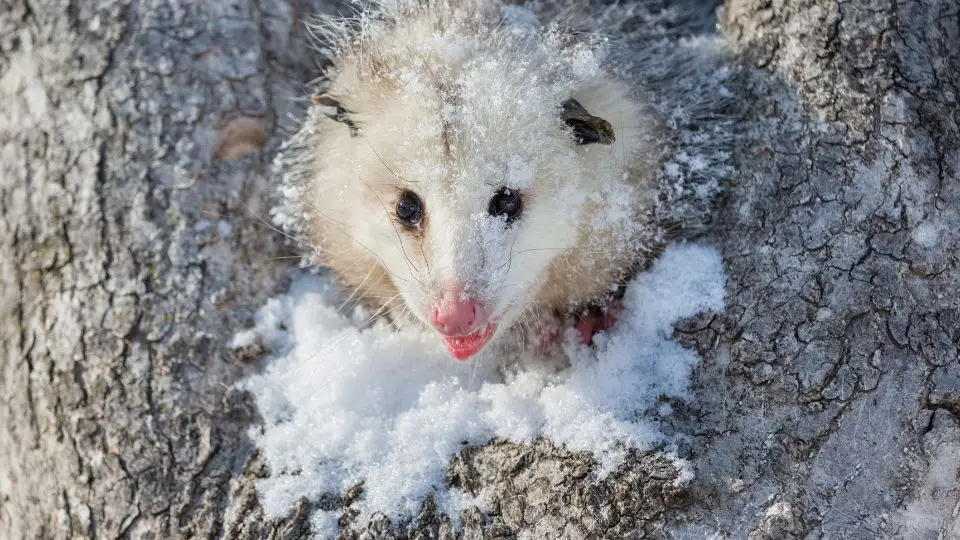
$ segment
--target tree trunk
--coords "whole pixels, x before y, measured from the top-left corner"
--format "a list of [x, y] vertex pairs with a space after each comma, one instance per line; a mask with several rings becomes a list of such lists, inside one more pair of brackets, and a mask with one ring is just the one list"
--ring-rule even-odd
[[756, 143], [742, 152], [738, 185], [730, 192], [713, 240], [722, 249], [729, 278], [725, 313], [705, 327], [691, 326], [689, 336], [710, 358], [696, 375], [697, 404], [677, 430], [697, 434], [691, 445], [699, 475], [690, 495], [693, 502], [678, 520], [699, 525], [693, 529], [767, 538], [802, 537], [859, 538], [891, 537], [946, 538], [960, 535], [958, 468], [960, 464], [960, 211], [960, 4], [955, 2], [843, 3], [816, 0], [791, 6], [748, 0], [725, 4], [720, 27], [746, 60], [762, 68], [750, 88]]
[[[718, 533], [735, 537], [947, 538], [958, 534], [960, 421], [960, 7], [947, 1], [848, 3], [814, 0], [792, 5], [754, 0], [729, 0], [721, 12], [721, 28], [746, 71], [741, 96], [748, 105], [748, 144], [732, 149], [739, 169], [707, 241], [721, 248], [729, 276], [725, 313], [686, 321], [676, 335], [705, 357], [693, 381], [695, 399], [676, 415], [670, 429], [691, 436], [684, 453], [695, 463], [696, 477], [685, 489], [674, 486], [676, 471], [662, 456], [637, 454], [603, 482], [591, 482], [592, 459], [540, 441], [527, 446], [497, 441], [454, 458], [448, 477], [452, 485], [493, 492], [492, 513], [464, 512], [465, 537], [701, 537]], [[289, 118], [299, 115], [301, 84], [317, 74], [300, 34], [304, 15], [336, 7], [323, 0], [265, 0], [206, 2], [194, 0], [0, 0], [0, 441], [0, 538], [167, 537], [294, 538], [309, 535], [306, 502], [284, 520], [265, 520], [253, 484], [266, 467], [245, 434], [257, 412], [232, 383], [259, 368], [257, 351], [230, 352], [225, 345], [268, 297], [284, 288], [291, 266], [288, 240], [266, 226], [270, 166]], [[427, 502], [414, 528], [377, 521], [348, 535], [446, 536], [451, 526]]]
[[289, 2], [113, 1], [0, 1], [0, 356], [0, 538], [212, 537], [222, 535], [233, 479], [252, 450], [244, 434], [251, 412], [228, 387], [251, 366], [227, 354], [224, 343], [281, 284], [289, 266], [283, 237], [266, 229], [256, 216], [268, 215], [264, 192], [273, 151], [281, 138], [276, 127], [295, 105], [296, 81], [310, 80], [299, 38], [301, 16], [324, 6]]

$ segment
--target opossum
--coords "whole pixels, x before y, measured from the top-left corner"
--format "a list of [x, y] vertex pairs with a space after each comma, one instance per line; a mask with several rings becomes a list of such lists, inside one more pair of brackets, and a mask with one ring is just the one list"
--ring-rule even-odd
[[527, 342], [558, 335], [557, 326], [576, 326], [587, 343], [593, 333], [610, 325], [616, 310], [609, 309], [627, 279], [648, 263], [669, 235], [654, 216], [661, 192], [656, 183], [658, 134], [653, 109], [634, 85], [606, 64], [609, 39], [597, 34], [572, 32], [548, 21], [535, 21], [532, 11], [493, 0], [400, 0], [375, 5], [351, 19], [326, 18], [314, 29], [325, 44], [330, 63], [313, 99], [313, 110], [299, 134], [296, 159], [302, 179], [297, 196], [305, 220], [302, 233], [315, 250], [316, 262], [332, 270], [356, 297], [396, 319], [415, 320], [432, 329], [454, 359], [469, 359], [500, 337], [527, 334]]

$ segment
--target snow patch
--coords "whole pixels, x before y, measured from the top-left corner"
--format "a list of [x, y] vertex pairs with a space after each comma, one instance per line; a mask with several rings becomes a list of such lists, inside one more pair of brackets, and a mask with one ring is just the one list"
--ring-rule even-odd
[[946, 442], [941, 445], [933, 455], [928, 469], [917, 491], [914, 499], [909, 503], [899, 519], [897, 536], [907, 538], [960, 538], [960, 519], [956, 519], [960, 511], [960, 442]]
[[518, 155], [513, 155], [509, 158], [508, 165], [507, 184], [510, 188], [521, 190], [526, 189], [533, 185], [534, 178], [536, 173], [536, 165], [534, 161], [526, 160], [522, 157]]
[[941, 234], [945, 231], [941, 224], [927, 221], [929, 222], [920, 223], [913, 231], [912, 236], [914, 241], [919, 245], [930, 250], [939, 246]]
[[[269, 301], [259, 312], [253, 329], [239, 333], [230, 345], [238, 348], [258, 341], [274, 352], [264, 372], [241, 383], [253, 394], [265, 423], [250, 433], [268, 463], [270, 475], [257, 483], [261, 501], [268, 516], [284, 516], [301, 496], [316, 502], [325, 494], [336, 494], [363, 481], [363, 495], [356, 505], [362, 520], [381, 510], [391, 518], [415, 515], [427, 493], [436, 492], [438, 504], [456, 519], [459, 507], [479, 502], [446, 488], [443, 477], [450, 460], [466, 444], [484, 444], [496, 436], [523, 443], [542, 435], [575, 451], [592, 451], [605, 473], [617, 468], [629, 448], [649, 450], [668, 445], [658, 426], [658, 414], [670, 414], [661, 397], [687, 398], [689, 377], [700, 358], [671, 339], [673, 326], [679, 318], [723, 307], [724, 276], [720, 256], [711, 248], [681, 244], [667, 249], [651, 270], [636, 277], [626, 291], [624, 311], [613, 331], [597, 336], [594, 348], [566, 344], [571, 367], [559, 373], [541, 367], [514, 371], [498, 369], [497, 347], [490, 347], [471, 362], [451, 361], [434, 332], [416, 328], [396, 329], [381, 321], [368, 325], [371, 314], [358, 309], [342, 314], [344, 293], [329, 277], [304, 275], [295, 280], [289, 292]], [[315, 534], [328, 534], [335, 529], [335, 514], [317, 509], [312, 519]], [[693, 473], [677, 458], [682, 482], [689, 482]], [[542, 362], [527, 360], [525, 366], [542, 366]]]

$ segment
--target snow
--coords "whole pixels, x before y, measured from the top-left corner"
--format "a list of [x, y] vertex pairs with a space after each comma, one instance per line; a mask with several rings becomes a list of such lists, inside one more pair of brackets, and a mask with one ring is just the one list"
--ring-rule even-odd
[[939, 243], [941, 234], [944, 232], [944, 228], [938, 223], [928, 221], [919, 224], [914, 229], [912, 235], [914, 241], [919, 245], [925, 248], [930, 249], [936, 248]]
[[942, 443], [933, 452], [929, 468], [922, 479], [914, 499], [908, 503], [899, 520], [898, 536], [906, 538], [957, 538], [960, 533], [960, 523], [956, 519], [960, 503], [960, 444], [951, 441]]
[[508, 164], [507, 185], [514, 189], [522, 190], [530, 187], [533, 183], [536, 171], [535, 161], [525, 160], [522, 156], [516, 155], [512, 155], [509, 159]]
[[[572, 450], [593, 452], [601, 466], [601, 474], [616, 469], [628, 448], [668, 451], [671, 443], [658, 429], [658, 416], [671, 414], [662, 397], [688, 399], [688, 380], [700, 357], [671, 340], [673, 324], [680, 318], [723, 307], [724, 276], [720, 257], [714, 249], [695, 245], [670, 246], [651, 269], [632, 280], [624, 299], [625, 309], [612, 331], [597, 336], [594, 348], [565, 343], [571, 367], [558, 372], [532, 357], [515, 364], [525, 368], [502, 368], [501, 349], [494, 344], [469, 362], [456, 362], [447, 355], [435, 333], [418, 327], [396, 328], [380, 320], [370, 324], [371, 314], [358, 307], [343, 311], [345, 293], [329, 276], [300, 274], [287, 293], [271, 300], [259, 311], [253, 328], [238, 334], [230, 345], [240, 348], [258, 342], [273, 351], [264, 372], [240, 383], [255, 396], [264, 423], [250, 433], [269, 465], [269, 475], [257, 483], [261, 501], [268, 516], [285, 516], [300, 497], [316, 502], [325, 494], [336, 494], [363, 481], [363, 496], [355, 504], [362, 520], [381, 510], [390, 518], [415, 515], [427, 493], [436, 492], [438, 502], [455, 520], [461, 504], [478, 504], [471, 497], [444, 487], [444, 474], [450, 460], [466, 444], [484, 444], [496, 436], [522, 443], [543, 436]], [[336, 514], [318, 509], [311, 518], [316, 536], [329, 536], [336, 528]], [[692, 478], [692, 472], [674, 455], [684, 483]]]

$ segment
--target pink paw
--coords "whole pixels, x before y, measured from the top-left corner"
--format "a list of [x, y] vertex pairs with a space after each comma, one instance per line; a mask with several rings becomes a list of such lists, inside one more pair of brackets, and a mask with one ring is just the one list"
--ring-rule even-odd
[[597, 333], [607, 330], [613, 327], [623, 310], [623, 302], [618, 300], [603, 310], [596, 309], [588, 311], [581, 316], [575, 326], [581, 338], [581, 344], [588, 345], [592, 344], [593, 338]]
[[557, 351], [564, 339], [565, 332], [569, 328], [575, 328], [579, 337], [579, 343], [583, 345], [592, 345], [593, 339], [597, 333], [608, 330], [615, 325], [624, 308], [622, 301], [617, 300], [605, 308], [594, 308], [583, 312], [580, 316], [557, 319], [552, 318], [539, 321], [539, 325], [533, 329], [531, 339], [532, 351], [534, 355], [541, 357], [547, 356], [551, 353]]

